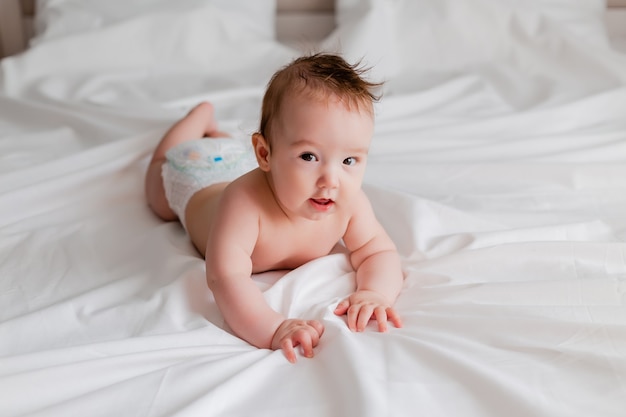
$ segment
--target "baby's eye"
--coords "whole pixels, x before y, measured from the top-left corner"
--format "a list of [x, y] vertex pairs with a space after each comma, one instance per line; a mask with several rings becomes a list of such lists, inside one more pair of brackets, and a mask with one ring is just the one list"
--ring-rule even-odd
[[317, 161], [317, 157], [311, 153], [305, 153], [301, 155], [300, 154], [300, 158], [305, 161], [310, 162], [312, 162]]
[[345, 159], [344, 158], [343, 164], [351, 166], [356, 164], [357, 163], [357, 159], [354, 157], [349, 157]]

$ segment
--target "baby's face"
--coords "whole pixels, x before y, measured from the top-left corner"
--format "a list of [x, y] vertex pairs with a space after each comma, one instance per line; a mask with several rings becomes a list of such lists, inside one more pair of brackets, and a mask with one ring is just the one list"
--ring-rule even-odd
[[270, 167], [269, 176], [276, 197], [283, 210], [290, 216], [298, 216], [313, 220], [319, 220], [346, 207], [361, 187], [367, 160], [367, 156], [374, 128], [373, 117], [369, 112], [355, 108], [350, 109], [336, 97], [332, 96], [327, 100], [315, 99], [301, 95], [287, 97], [281, 108], [280, 120], [275, 123], [271, 143]]

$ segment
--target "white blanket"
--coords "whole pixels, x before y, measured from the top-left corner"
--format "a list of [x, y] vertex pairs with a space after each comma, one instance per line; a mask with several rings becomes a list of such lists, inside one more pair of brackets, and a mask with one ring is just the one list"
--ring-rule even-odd
[[[250, 134], [256, 127], [262, 93], [269, 75], [297, 53], [273, 41], [243, 35], [213, 12], [190, 18], [213, 24], [175, 25], [177, 37], [153, 35], [166, 25], [162, 16], [145, 16], [99, 30], [41, 42], [22, 55], [0, 62], [0, 416], [464, 416], [624, 417], [626, 399], [626, 85], [617, 68], [626, 73], [625, 57], [607, 49], [563, 48], [562, 64], [541, 65], [546, 55], [517, 55], [514, 63], [541, 69], [541, 77], [524, 77], [519, 65], [504, 60], [493, 67], [390, 80], [395, 89], [377, 107], [377, 127], [364, 185], [379, 218], [400, 249], [406, 278], [397, 306], [405, 327], [380, 334], [373, 324], [363, 333], [350, 333], [343, 318], [332, 314], [336, 303], [354, 288], [354, 274], [341, 250], [289, 272], [272, 272], [253, 276], [272, 307], [286, 315], [322, 320], [326, 329], [312, 360], [300, 356], [294, 366], [279, 352], [256, 349], [229, 333], [205, 283], [204, 264], [178, 223], [162, 223], [147, 209], [142, 182], [150, 153], [167, 127], [200, 100], [212, 100], [223, 128]], [[596, 71], [574, 70], [572, 62], [592, 62]], [[543, 33], [545, 44], [560, 41]]]

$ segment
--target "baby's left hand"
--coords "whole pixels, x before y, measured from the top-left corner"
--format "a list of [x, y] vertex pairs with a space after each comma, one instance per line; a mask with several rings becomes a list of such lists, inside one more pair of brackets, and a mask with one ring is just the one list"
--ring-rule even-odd
[[348, 326], [350, 330], [360, 332], [364, 330], [367, 324], [372, 318], [378, 321], [378, 331], [383, 332], [387, 331], [387, 321], [391, 321], [396, 328], [402, 327], [401, 319], [396, 311], [382, 295], [374, 291], [368, 290], [361, 290], [355, 292], [338, 304], [334, 312], [337, 315], [342, 315], [347, 313], [348, 319]]

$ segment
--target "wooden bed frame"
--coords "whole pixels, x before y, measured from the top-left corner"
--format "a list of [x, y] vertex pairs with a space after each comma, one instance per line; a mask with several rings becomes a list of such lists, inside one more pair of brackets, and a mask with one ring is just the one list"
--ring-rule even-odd
[[[331, 32], [335, 25], [334, 16], [334, 6], [335, 0], [277, 0], [278, 7], [276, 28], [278, 40], [300, 47], [306, 47], [306, 43], [320, 40], [326, 35]], [[18, 53], [26, 49], [33, 32], [32, 22], [35, 11], [35, 0], [0, 0], [0, 58]], [[621, 8], [626, 15], [626, 0], [607, 0], [608, 8]]]

